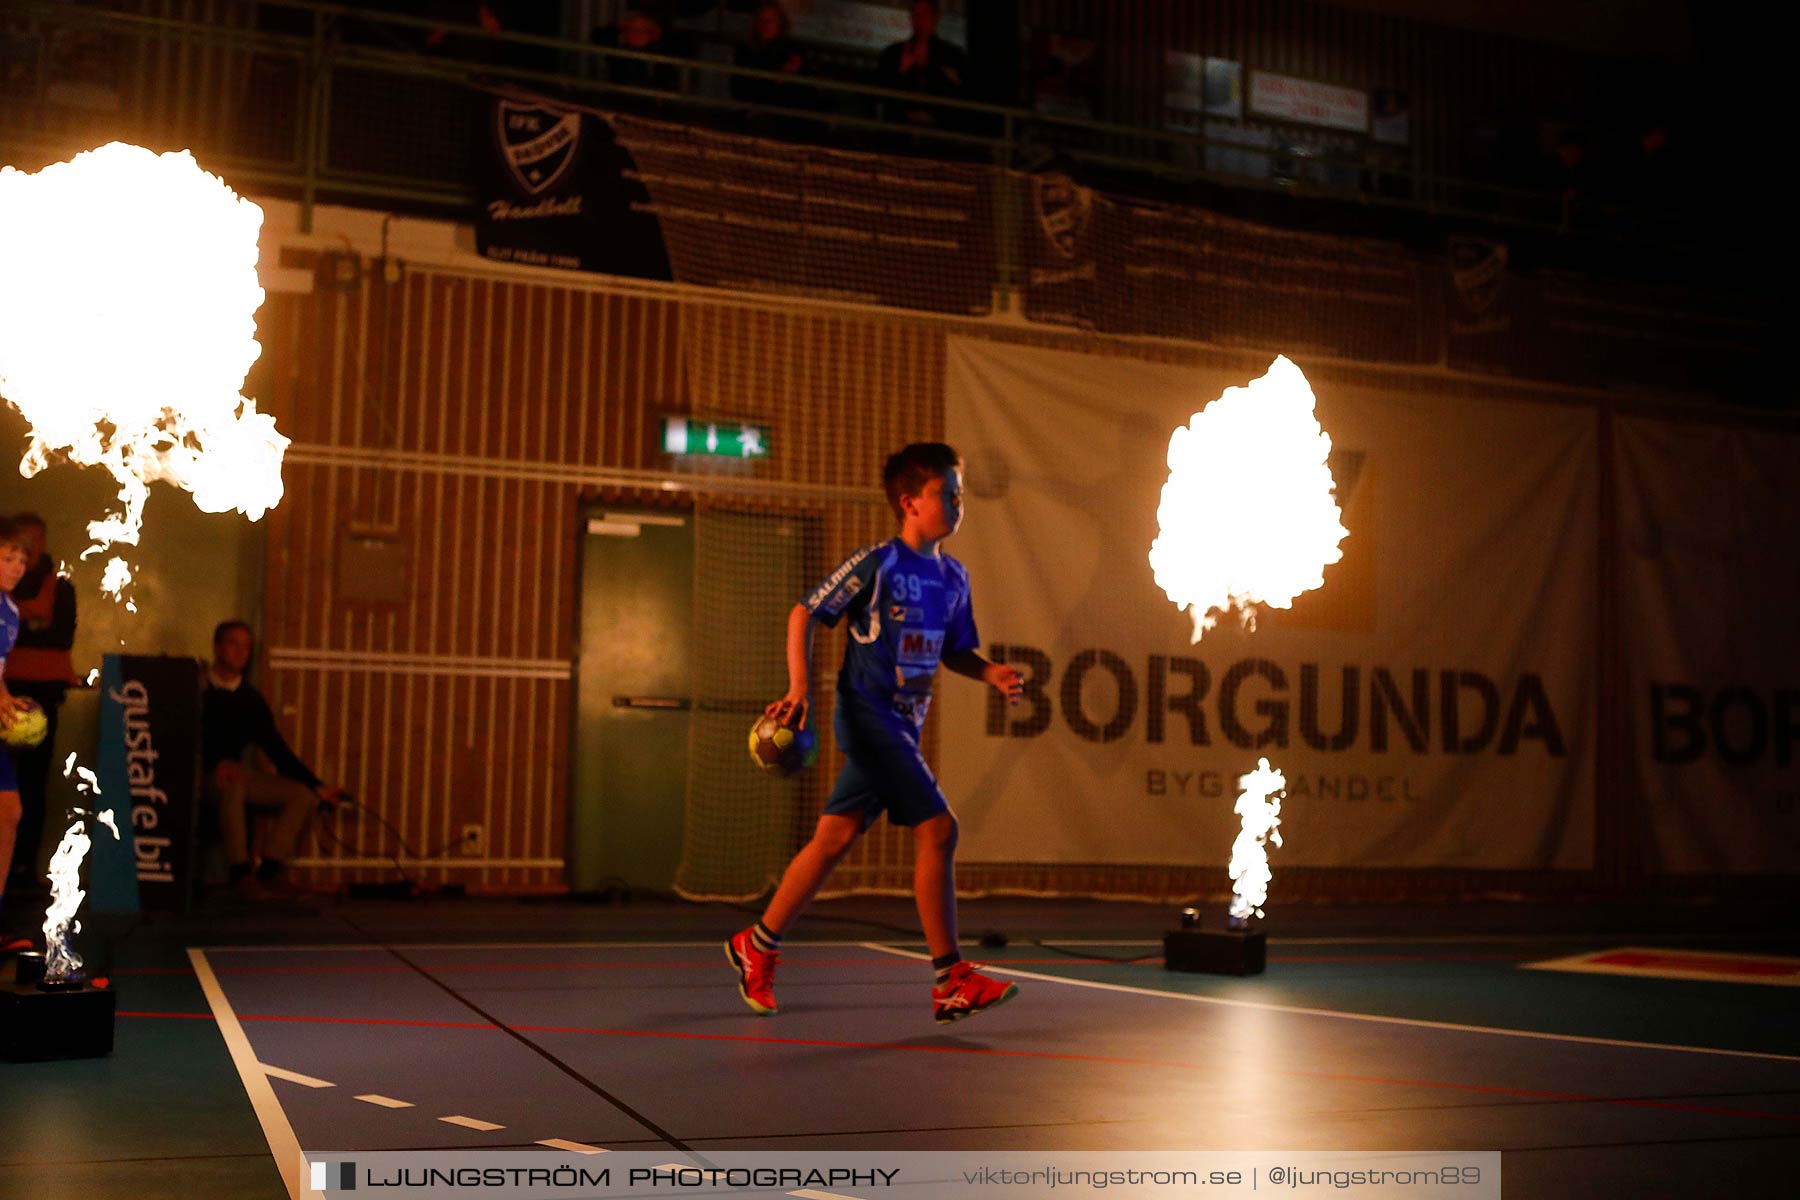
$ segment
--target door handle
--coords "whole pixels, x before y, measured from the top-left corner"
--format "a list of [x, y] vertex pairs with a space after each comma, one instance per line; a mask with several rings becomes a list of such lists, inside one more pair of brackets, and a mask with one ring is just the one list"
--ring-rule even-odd
[[611, 702], [615, 708], [628, 708], [679, 711], [688, 710], [692, 705], [687, 697], [614, 695]]

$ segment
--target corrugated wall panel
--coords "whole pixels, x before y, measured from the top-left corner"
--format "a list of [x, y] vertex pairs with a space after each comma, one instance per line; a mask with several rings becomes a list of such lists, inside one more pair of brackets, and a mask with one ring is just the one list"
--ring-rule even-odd
[[[414, 853], [430, 855], [451, 842], [467, 822], [487, 828], [487, 854], [424, 869], [425, 876], [513, 890], [558, 887], [566, 819], [577, 526], [582, 498], [609, 472], [669, 472], [654, 443], [662, 412], [698, 412], [764, 421], [778, 429], [774, 454], [747, 497], [737, 476], [715, 479], [698, 467], [683, 485], [699, 497], [722, 488], [742, 502], [818, 513], [832, 552], [889, 536], [892, 519], [875, 490], [883, 457], [901, 442], [937, 436], [942, 427], [941, 332], [915, 321], [653, 299], [606, 290], [419, 270], [392, 286], [369, 276], [353, 291], [271, 296], [260, 319], [277, 386], [269, 406], [292, 439], [285, 499], [271, 520], [262, 642], [269, 664], [268, 691], [301, 754], [389, 819]], [[389, 604], [344, 601], [337, 560], [347, 531], [397, 538], [405, 553], [405, 598]], [[381, 872], [378, 861], [399, 851], [395, 837], [375, 824], [339, 822], [343, 846], [326, 846], [314, 867], [332, 882]], [[871, 854], [911, 857], [877, 839]]]

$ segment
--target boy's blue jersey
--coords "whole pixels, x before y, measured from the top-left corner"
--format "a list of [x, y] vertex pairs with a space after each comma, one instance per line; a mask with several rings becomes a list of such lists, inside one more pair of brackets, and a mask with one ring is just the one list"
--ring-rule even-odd
[[942, 657], [975, 649], [979, 645], [967, 571], [949, 555], [926, 556], [913, 551], [900, 537], [859, 550], [838, 567], [802, 601], [815, 619], [829, 627], [847, 619], [849, 635], [837, 690], [857, 700], [858, 716], [877, 720], [914, 736], [925, 720], [930, 701], [932, 681]]
[[20, 628], [20, 612], [10, 595], [0, 594], [0, 677], [4, 676], [5, 660], [15, 645]]

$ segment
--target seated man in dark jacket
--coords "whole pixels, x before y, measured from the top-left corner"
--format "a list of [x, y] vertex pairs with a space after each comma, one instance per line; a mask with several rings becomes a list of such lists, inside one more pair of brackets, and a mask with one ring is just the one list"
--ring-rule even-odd
[[[280, 884], [281, 873], [297, 847], [313, 810], [321, 802], [336, 802], [342, 791], [326, 785], [299, 759], [279, 732], [267, 700], [245, 677], [254, 649], [254, 637], [247, 623], [232, 619], [217, 626], [213, 640], [214, 659], [207, 673], [202, 706], [203, 769], [207, 799], [216, 805], [233, 885], [250, 898], [258, 898]], [[256, 873], [252, 876], [245, 810], [250, 807], [276, 810], [277, 818]], [[253, 746], [260, 749], [274, 768], [273, 772], [246, 764], [245, 753]]]

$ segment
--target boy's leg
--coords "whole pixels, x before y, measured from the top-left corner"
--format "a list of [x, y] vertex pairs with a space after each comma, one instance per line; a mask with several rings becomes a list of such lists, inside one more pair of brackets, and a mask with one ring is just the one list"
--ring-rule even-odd
[[[26, 690], [26, 685], [21, 684], [14, 687], [15, 694], [28, 695], [39, 701], [47, 721], [46, 736], [39, 745], [13, 754], [21, 805], [21, 815], [12, 852], [14, 873], [36, 876], [46, 817], [46, 800], [48, 773], [53, 759], [61, 698], [58, 689], [48, 688]], [[34, 885], [43, 881], [36, 878]]]
[[760, 922], [730, 937], [724, 949], [738, 976], [740, 995], [752, 1010], [765, 1016], [779, 1011], [773, 993], [773, 977], [782, 936], [817, 893], [834, 868], [870, 823], [871, 805], [877, 801], [868, 780], [852, 758], [844, 766], [812, 837], [790, 863]]
[[[3, 895], [10, 869], [15, 837], [21, 811], [20, 797], [16, 790], [0, 791], [0, 895]], [[10, 933], [0, 925], [0, 953], [11, 954], [30, 949], [32, 944], [29, 938], [22, 935]], [[6, 751], [0, 750], [0, 755], [4, 755]]]
[[832, 871], [861, 835], [865, 827], [862, 817], [825, 813], [820, 818], [813, 837], [789, 864], [762, 918], [763, 926], [778, 937], [787, 930], [811, 901]]
[[20, 794], [15, 790], [0, 791], [0, 893], [4, 892], [10, 873], [16, 836], [22, 811]]
[[954, 875], [954, 854], [958, 837], [958, 824], [950, 813], [944, 812], [914, 827], [915, 847], [915, 898], [924, 934], [934, 962], [940, 973], [959, 958]]

